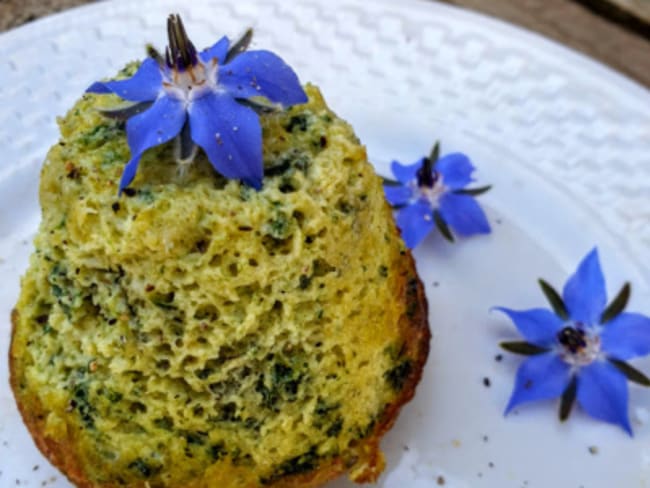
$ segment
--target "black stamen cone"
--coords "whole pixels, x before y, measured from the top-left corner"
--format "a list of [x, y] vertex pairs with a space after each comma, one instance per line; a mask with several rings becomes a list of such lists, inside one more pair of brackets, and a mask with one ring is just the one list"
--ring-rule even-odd
[[568, 326], [558, 332], [557, 337], [559, 342], [573, 353], [575, 353], [580, 350], [584, 348], [587, 344], [584, 338], [585, 336], [585, 331]]
[[426, 186], [432, 189], [438, 178], [438, 174], [433, 169], [439, 157], [440, 147], [438, 142], [436, 142], [429, 157], [425, 158], [422, 166], [417, 173], [417, 177], [418, 187]]
[[181, 19], [178, 14], [173, 14], [168, 17], [167, 25], [169, 46], [166, 51], [166, 59], [167, 65], [171, 68], [176, 68], [179, 70], [184, 70], [197, 64], [198, 61], [196, 49], [188, 37]]
[[437, 178], [434, 174], [433, 169], [433, 161], [429, 158], [425, 158], [422, 166], [417, 172], [417, 177], [418, 187], [426, 186], [432, 188]]
[[174, 64], [173, 66], [171, 55], [169, 46], [168, 45], [165, 49], [165, 61], [167, 65], [169, 68], [173, 68]]

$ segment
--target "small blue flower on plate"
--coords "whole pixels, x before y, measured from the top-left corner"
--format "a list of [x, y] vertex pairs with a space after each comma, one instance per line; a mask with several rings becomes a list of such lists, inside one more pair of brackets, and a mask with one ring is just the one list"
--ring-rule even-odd
[[618, 425], [632, 436], [632, 430], [628, 416], [628, 398], [627, 379], [645, 386], [650, 386], [650, 379], [625, 361], [650, 354], [650, 319], [642, 314], [624, 312], [630, 295], [630, 285], [626, 283], [613, 301], [607, 304], [606, 287], [597, 249], [593, 249], [580, 263], [575, 273], [568, 280], [561, 295], [542, 279], [538, 281], [553, 310], [542, 308], [518, 311], [502, 307], [496, 308], [511, 319], [524, 338], [525, 342], [505, 342], [500, 345], [510, 352], [529, 355], [518, 370], [513, 391], [505, 413], [524, 403], [561, 397], [559, 419], [567, 419], [576, 400], [586, 413], [599, 420]]
[[210, 48], [198, 53], [187, 35], [179, 15], [170, 15], [168, 22], [169, 45], [164, 58], [155, 49], [148, 47], [149, 57], [144, 60], [135, 74], [129, 79], [94, 83], [86, 91], [94, 93], [113, 93], [135, 104], [104, 113], [109, 116], [129, 119], [126, 125], [127, 139], [131, 152], [131, 159], [124, 168], [119, 187], [120, 193], [135, 177], [141, 156], [148, 149], [177, 137], [177, 161], [184, 167], [192, 161], [197, 151], [197, 145], [203, 149], [214, 168], [226, 178], [239, 179], [257, 189], [261, 188], [263, 175], [262, 146], [262, 133], [258, 112], [282, 108], [306, 102], [307, 98], [294, 71], [278, 56], [266, 50], [246, 51], [252, 36], [250, 29], [237, 43], [231, 44], [227, 37], [222, 38]]
[[474, 197], [490, 190], [489, 186], [478, 188], [465, 188], [473, 181], [472, 176], [475, 168], [467, 156], [461, 153], [452, 153], [439, 158], [439, 144], [435, 144], [430, 156], [421, 159], [410, 165], [403, 165], [396, 161], [392, 162], [391, 169], [397, 181], [384, 179], [384, 188], [386, 199], [396, 210], [396, 221], [406, 245], [411, 249], [419, 245], [436, 226], [443, 236], [450, 241], [454, 241], [454, 233], [461, 236], [490, 233], [491, 229], [484, 212]]

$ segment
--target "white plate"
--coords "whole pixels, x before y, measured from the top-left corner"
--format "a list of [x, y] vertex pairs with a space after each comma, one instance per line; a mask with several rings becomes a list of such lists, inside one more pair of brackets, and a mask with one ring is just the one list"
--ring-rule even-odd
[[[197, 46], [208, 45], [224, 33], [235, 36], [250, 24], [257, 29], [256, 45], [276, 50], [306, 79], [320, 84], [331, 106], [354, 125], [379, 171], [386, 174], [391, 157], [408, 163], [426, 152], [436, 137], [442, 141], [444, 151], [461, 150], [469, 154], [479, 168], [480, 181], [496, 185], [483, 199], [495, 233], [449, 246], [438, 237], [429, 238], [415, 253], [431, 306], [432, 352], [416, 397], [383, 442], [389, 465], [378, 486], [408, 488], [439, 486], [444, 477], [446, 487], [641, 487], [650, 485], [650, 393], [631, 385], [631, 415], [636, 436], [631, 440], [618, 428], [596, 422], [577, 411], [567, 424], [558, 424], [553, 401], [523, 408], [506, 419], [502, 416], [519, 358], [507, 356], [500, 362], [494, 361], [499, 340], [516, 336], [507, 320], [488, 311], [493, 304], [522, 308], [543, 305], [534, 280], [541, 275], [559, 286], [591, 246], [599, 245], [612, 294], [626, 278], [635, 284], [631, 309], [650, 314], [650, 92], [607, 69], [533, 34], [466, 11], [422, 1], [389, 2], [356, 0], [284, 2], [280, 0], [195, 1], [190, 8], [172, 0], [134, 2], [126, 0], [75, 9], [0, 35], [0, 145], [3, 155], [0, 167], [0, 274], [4, 283], [0, 297], [0, 357], [6, 358], [9, 334], [9, 312], [17, 296], [20, 274], [24, 271], [39, 216], [36, 193], [39, 169], [46, 149], [58, 139], [54, 116], [63, 114], [89, 83], [113, 72], [130, 59], [142, 56], [145, 41], [163, 47], [167, 13], [180, 11]], [[0, 360], [0, 486], [70, 486], [37, 452], [20, 421], [7, 385], [6, 359]], [[336, 481], [327, 488], [350, 488], [348, 481]], [[650, 360], [635, 363], [648, 373]]]

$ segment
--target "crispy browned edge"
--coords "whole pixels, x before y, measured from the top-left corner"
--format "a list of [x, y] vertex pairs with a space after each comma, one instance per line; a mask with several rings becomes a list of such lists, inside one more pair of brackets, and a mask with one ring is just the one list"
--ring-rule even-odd
[[12, 329], [9, 357], [10, 384], [19, 410], [23, 420], [38, 448], [47, 459], [63, 473], [67, 476], [70, 481], [81, 488], [91, 488], [92, 486], [86, 479], [81, 467], [74, 456], [70, 456], [72, 449], [67, 448], [66, 442], [58, 442], [44, 436], [45, 417], [41, 405], [27, 405], [22, 402], [19, 394], [19, 387], [15, 369], [17, 359], [14, 354], [14, 340], [18, 319], [18, 312], [15, 308], [11, 313]]
[[[357, 445], [358, 451], [366, 453], [365, 458], [360, 460], [366, 467], [355, 481], [362, 483], [375, 482], [383, 469], [383, 458], [379, 446], [382, 437], [393, 425], [402, 407], [412, 399], [420, 379], [428, 356], [431, 335], [428, 323], [428, 306], [423, 285], [415, 270], [415, 263], [410, 252], [406, 251], [402, 259], [403, 265], [398, 296], [406, 302], [405, 310], [414, 307], [410, 318], [405, 312], [400, 321], [399, 326], [406, 341], [402, 352], [412, 360], [412, 370], [399, 396], [386, 407], [372, 434]], [[100, 485], [93, 484], [86, 476], [75, 455], [75, 449], [69, 439], [58, 441], [44, 436], [45, 412], [40, 404], [27, 405], [21, 401], [15, 367], [17, 359], [14, 355], [13, 345], [18, 319], [18, 311], [14, 309], [11, 316], [12, 329], [9, 358], [10, 382], [18, 408], [26, 426], [42, 454], [74, 484], [80, 488], [95, 488]], [[316, 488], [348, 471], [352, 467], [341, 458], [337, 457], [322, 465], [315, 471], [282, 479], [268, 486], [272, 488]], [[114, 485], [105, 485], [101, 488], [113, 488]], [[146, 482], [142, 482], [139, 486], [146, 487]]]

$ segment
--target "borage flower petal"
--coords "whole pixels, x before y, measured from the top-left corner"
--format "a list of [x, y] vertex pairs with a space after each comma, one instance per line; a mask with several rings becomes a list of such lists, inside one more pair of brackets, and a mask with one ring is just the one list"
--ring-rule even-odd
[[440, 198], [440, 212], [443, 218], [450, 227], [458, 234], [462, 236], [469, 236], [477, 234], [487, 234], [491, 232], [491, 229], [484, 212], [477, 202], [472, 196], [466, 195], [460, 195], [452, 193], [445, 193]]
[[600, 336], [602, 348], [611, 357], [622, 360], [625, 360], [650, 354], [650, 318], [640, 314], [632, 313], [621, 313], [605, 325], [603, 331]]
[[558, 397], [563, 393], [570, 381], [570, 367], [555, 354], [551, 353], [544, 353], [529, 358], [521, 364], [518, 370], [513, 391], [505, 412], [507, 414], [520, 404], [540, 400], [546, 400]]
[[563, 290], [563, 298], [571, 319], [586, 325], [593, 325], [597, 324], [606, 305], [607, 301], [605, 282], [599, 260], [598, 251], [594, 248], [580, 263], [574, 275], [569, 278]]
[[504, 313], [511, 319], [521, 334], [528, 342], [541, 347], [552, 347], [557, 341], [557, 334], [562, 329], [564, 322], [552, 312], [546, 309], [534, 309], [522, 311], [518, 311], [502, 307], [495, 307], [495, 309]]
[[148, 149], [166, 142], [175, 137], [180, 131], [186, 120], [186, 113], [181, 101], [170, 97], [160, 97], [150, 109], [129, 119], [126, 126], [128, 143], [131, 150], [131, 159], [126, 165], [122, 175], [119, 187], [120, 193], [129, 185], [135, 176], [142, 154]]
[[579, 404], [589, 415], [600, 420], [621, 426], [631, 437], [632, 431], [628, 416], [628, 393], [626, 379], [622, 373], [609, 363], [597, 361], [581, 369], [578, 382], [577, 399]]
[[[115, 93], [125, 99], [138, 102], [156, 101], [151, 108], [138, 107], [111, 112], [111, 116], [131, 117], [140, 110], [146, 110], [128, 121], [126, 128], [132, 158], [125, 168], [120, 185], [120, 191], [133, 180], [142, 154], [145, 150], [180, 134], [178, 164], [189, 164], [195, 154], [193, 143], [203, 148], [214, 168], [228, 178], [240, 179], [257, 189], [261, 189], [263, 172], [261, 126], [257, 114], [246, 106], [247, 99], [261, 97], [284, 107], [308, 101], [295, 72], [277, 56], [267, 51], [244, 52], [252, 36], [251, 30], [238, 42], [232, 46], [226, 37], [221, 38], [216, 44], [198, 54], [187, 35], [178, 15], [171, 15], [168, 20], [169, 45], [165, 58], [150, 47], [148, 51], [151, 57], [146, 59], [133, 77], [127, 80], [94, 83], [87, 91], [98, 93]], [[189, 128], [183, 124], [189, 115]]]
[[413, 192], [411, 188], [404, 186], [385, 186], [384, 189], [386, 200], [393, 206], [401, 206], [405, 205], [410, 202], [413, 197]]
[[134, 75], [130, 78], [122, 80], [115, 80], [103, 82], [95, 82], [85, 91], [99, 94], [114, 93], [126, 100], [137, 102], [151, 101], [156, 99], [161, 91], [162, 76], [159, 65], [151, 58], [147, 58], [142, 63]]
[[412, 205], [407, 206], [398, 213], [396, 221], [398, 226], [402, 231], [402, 237], [407, 247], [412, 248], [416, 247], [431, 231], [435, 224], [433, 220], [431, 208], [428, 204], [422, 201], [418, 201]]
[[475, 170], [475, 168], [467, 156], [461, 153], [451, 153], [440, 158], [435, 165], [435, 169], [443, 176], [443, 181], [445, 186], [452, 190], [462, 189], [473, 181], [472, 174]]
[[[216, 170], [227, 178], [240, 178], [248, 184], [257, 189], [262, 187], [263, 167], [256, 163], [262, 160], [262, 133], [257, 114], [251, 109], [240, 105], [227, 95], [218, 95], [210, 93], [202, 98], [199, 103], [193, 104], [189, 111], [190, 127], [192, 138], [206, 153], [211, 163]], [[215, 113], [219, 113], [219, 117], [213, 117]]]
[[307, 96], [301, 88], [298, 78], [292, 69], [278, 56], [268, 51], [258, 50], [243, 53], [227, 64], [222, 67], [219, 73], [219, 83], [227, 88], [234, 97], [247, 99], [262, 96], [273, 102], [288, 106], [307, 102]]
[[[475, 169], [468, 157], [460, 153], [455, 153], [439, 157], [439, 144], [436, 143], [430, 157], [421, 159], [412, 165], [405, 165], [393, 160], [390, 167], [397, 181], [387, 182], [384, 186], [386, 199], [395, 208], [397, 224], [408, 247], [412, 248], [419, 244], [430, 231], [437, 225], [443, 235], [452, 242], [454, 233], [463, 236], [491, 233], [491, 229], [484, 212], [471, 194], [472, 190], [463, 187], [472, 181], [471, 174]], [[489, 187], [475, 190], [485, 192]]]
[[391, 166], [391, 170], [394, 175], [398, 181], [404, 185], [407, 185], [413, 182], [416, 178], [418, 170], [422, 167], [424, 159], [420, 159], [419, 161], [410, 165], [404, 165], [396, 161], [392, 161]]
[[222, 65], [225, 62], [230, 45], [229, 39], [225, 35], [210, 48], [205, 49], [199, 53], [200, 59], [205, 63], [212, 62], [210, 61], [215, 60]]
[[[539, 309], [517, 312], [504, 308], [497, 308], [508, 315], [531, 345], [530, 350], [535, 352], [535, 345], [549, 351], [540, 355], [555, 358], [556, 363], [549, 363], [547, 371], [533, 370], [540, 376], [547, 375], [558, 380], [557, 360], [570, 371], [576, 386], [574, 397], [586, 413], [599, 420], [618, 425], [631, 435], [632, 431], [628, 417], [628, 400], [627, 379], [644, 386], [650, 386], [650, 380], [641, 372], [624, 362], [630, 358], [650, 354], [650, 318], [639, 314], [622, 312], [629, 295], [629, 285], [624, 286], [624, 290], [608, 309], [616, 312], [606, 313], [608, 320], [601, 324], [606, 302], [605, 280], [600, 266], [597, 249], [593, 249], [580, 263], [576, 271], [568, 280], [564, 288], [564, 304], [554, 312]], [[520, 391], [523, 373], [518, 372], [514, 392], [507, 411], [511, 410], [511, 404], [522, 403], [521, 398], [535, 398]], [[567, 418], [573, 398], [557, 388], [557, 396], [562, 395], [560, 414], [562, 421]], [[534, 365], [542, 367], [543, 363], [536, 356], [523, 363], [522, 368], [532, 360]], [[565, 305], [568, 311], [568, 318], [564, 310]]]

